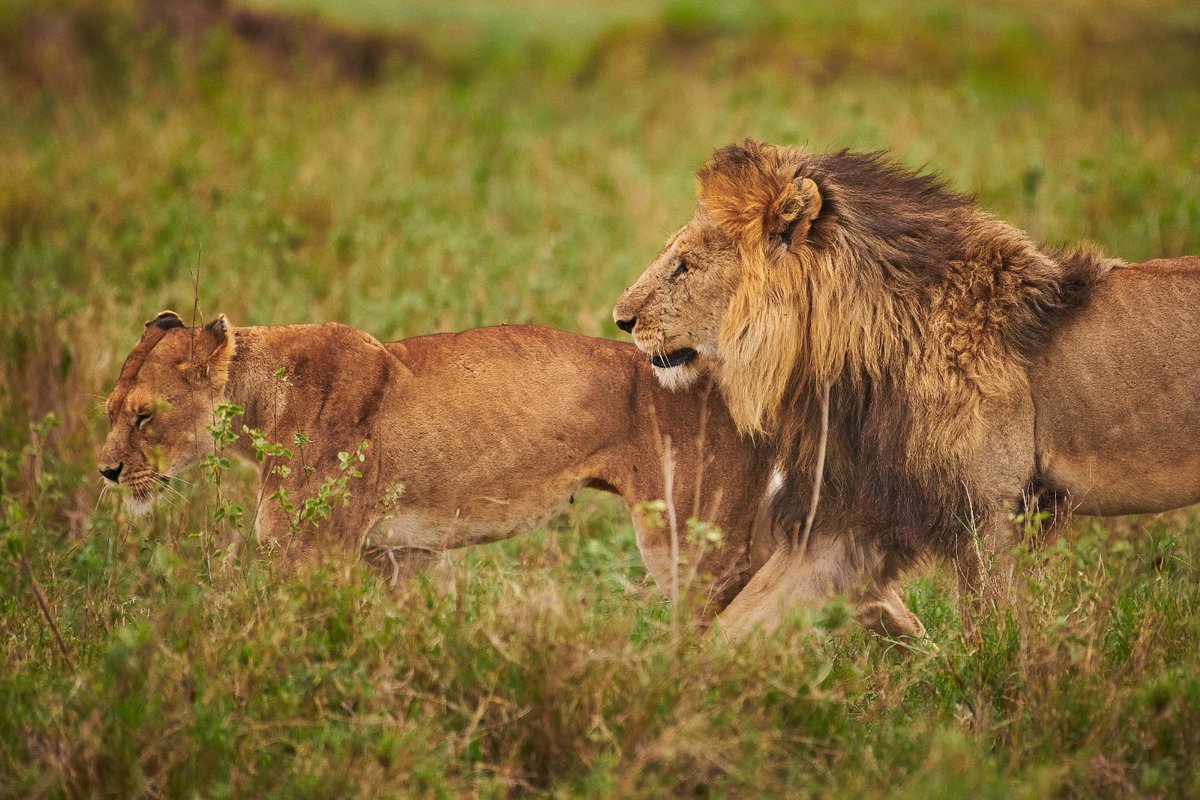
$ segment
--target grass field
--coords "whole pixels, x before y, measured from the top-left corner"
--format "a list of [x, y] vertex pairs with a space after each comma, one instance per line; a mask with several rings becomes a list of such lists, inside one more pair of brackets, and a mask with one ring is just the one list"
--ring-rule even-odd
[[[934, 567], [907, 581], [907, 598], [932, 637], [910, 656], [852, 626], [837, 603], [770, 638], [734, 648], [693, 634], [672, 642], [667, 604], [644, 581], [631, 527], [618, 504], [591, 494], [531, 537], [452, 555], [442, 567], [391, 593], [366, 567], [332, 563], [290, 574], [273, 556], [228, 547], [242, 533], [215, 519], [215, 489], [198, 469], [180, 501], [138, 521], [116, 512], [94, 469], [106, 422], [100, 404], [143, 323], [163, 307], [253, 325], [337, 319], [386, 339], [501, 322], [533, 322], [615, 338], [610, 305], [692, 211], [692, 171], [713, 148], [745, 136], [818, 147], [889, 148], [910, 165], [926, 165], [1050, 245], [1088, 238], [1127, 260], [1200, 252], [1200, 10], [1188, 1], [847, 2], [422, 2], [263, 0], [255, 4], [0, 0], [0, 663], [0, 797], [734, 796], [958, 798], [1200, 796], [1200, 527], [1194, 512], [1111, 522], [1078, 521], [1044, 553], [1021, 556], [1027, 580], [1010, 617], [985, 620], [981, 641], [963, 639], [952, 582]], [[247, 493], [241, 473], [225, 478], [224, 494]]]

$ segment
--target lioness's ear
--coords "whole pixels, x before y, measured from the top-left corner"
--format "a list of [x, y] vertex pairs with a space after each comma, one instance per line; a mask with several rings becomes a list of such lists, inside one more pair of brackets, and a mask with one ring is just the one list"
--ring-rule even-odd
[[145, 323], [144, 335], [152, 329], [167, 330], [184, 327], [184, 323], [177, 313], [171, 310], [162, 310], [155, 317]]
[[227, 382], [230, 363], [236, 351], [236, 342], [233, 330], [223, 313], [197, 332], [193, 364], [187, 365], [199, 378], [208, 380], [214, 388], [221, 389]]
[[812, 223], [820, 213], [822, 206], [821, 194], [815, 182], [808, 177], [796, 177], [784, 190], [777, 206], [778, 210], [774, 218], [768, 219], [765, 226], [770, 236], [779, 236], [788, 249], [805, 241]]

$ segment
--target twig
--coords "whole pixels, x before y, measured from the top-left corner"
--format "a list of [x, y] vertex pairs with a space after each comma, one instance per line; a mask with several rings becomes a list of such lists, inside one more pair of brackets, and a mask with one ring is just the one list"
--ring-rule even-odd
[[674, 456], [670, 436], [664, 436], [663, 440], [664, 496], [670, 533], [670, 592], [672, 639], [673, 643], [678, 642], [679, 634], [678, 614], [679, 594], [679, 576], [678, 572], [679, 544], [678, 527], [673, 495]]
[[[200, 292], [201, 260], [203, 244], [201, 243], [197, 248], [194, 271], [192, 275], [193, 289], [193, 307], [191, 316], [192, 328], [197, 327], [197, 321], [204, 322], [199, 308]], [[207, 525], [201, 533], [201, 543], [204, 553], [206, 574], [210, 585], [212, 581], [211, 552], [211, 532]], [[192, 335], [189, 340], [189, 360], [192, 365], [196, 360], [195, 346], [196, 342], [196, 336]], [[220, 472], [213, 475], [218, 503], [222, 503]], [[197, 441], [200, 437], [197, 428], [198, 420], [193, 420], [193, 434]], [[214, 406], [211, 386], [209, 392], [210, 408]], [[206, 501], [206, 513], [211, 523], [211, 515]], [[214, 427], [216, 424], [215, 413], [213, 419]], [[214, 453], [217, 448], [214, 439]]]
[[69, 666], [73, 666], [71, 655], [61, 636], [55, 621], [33, 572], [26, 555], [22, 553], [20, 557], [21, 566], [29, 581], [37, 604], [52, 633], [55, 642], [63, 658]]
[[[817, 460], [814, 471], [810, 505], [802, 536], [799, 543], [801, 554], [806, 552], [816, 513], [818, 507], [826, 457], [829, 421], [830, 392], [831, 388], [830, 382], [826, 381], [823, 388], [821, 415], [821, 428], [817, 454]], [[793, 539], [793, 548], [797, 546], [797, 542]]]
[[[699, 536], [689, 550], [689, 570], [683, 584], [690, 592], [699, 572], [700, 562], [706, 551], [709, 543], [704, 536]], [[715, 493], [714, 500], [710, 514], [705, 518], [701, 518], [699, 512], [695, 515], [698, 522], [710, 524], [709, 520], [716, 519], [723, 493], [723, 487], [719, 487]]]
[[709, 378], [700, 394], [700, 410], [698, 430], [696, 438], [696, 474], [692, 512], [692, 518], [701, 519], [702, 510], [701, 505], [703, 476], [706, 465], [705, 452], [707, 424], [710, 413], [709, 398], [713, 388], [713, 379]]

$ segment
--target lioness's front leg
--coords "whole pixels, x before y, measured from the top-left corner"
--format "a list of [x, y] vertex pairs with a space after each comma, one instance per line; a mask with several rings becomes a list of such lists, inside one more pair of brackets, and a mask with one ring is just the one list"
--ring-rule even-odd
[[301, 535], [299, 528], [289, 513], [277, 505], [269, 505], [265, 501], [260, 504], [254, 522], [254, 533], [260, 549], [270, 552], [284, 553], [289, 561], [298, 563], [312, 556], [311, 548], [305, 537]]
[[964, 633], [970, 638], [978, 637], [980, 621], [987, 615], [1003, 611], [1011, 604], [1014, 586], [1017, 580], [1013, 551], [1017, 544], [1016, 528], [1012, 520], [1012, 513], [1002, 506], [997, 510], [989, 513], [976, 529], [965, 533], [951, 562], [957, 580], [959, 607]]
[[991, 399], [985, 412], [991, 423], [983, 432], [983, 439], [968, 470], [976, 486], [989, 487], [986, 493], [965, 493], [962, 502], [972, 520], [961, 532], [953, 552], [949, 554], [958, 582], [960, 612], [965, 630], [969, 636], [977, 635], [979, 620], [985, 615], [1005, 608], [1011, 603], [1013, 586], [1018, 579], [1012, 553], [1019, 540], [1015, 514], [1023, 491], [1029, 485], [1035, 469], [1033, 403], [1027, 392], [1015, 391], [1007, 397]]
[[[365, 533], [374, 521], [374, 514], [365, 503], [365, 496], [351, 493], [347, 498], [334, 499], [324, 510], [306, 516], [302, 510], [306, 491], [311, 492], [310, 486], [296, 480], [283, 481], [268, 475], [264, 479], [260, 493], [261, 497], [254, 522], [255, 535], [260, 547], [284, 555], [289, 563], [299, 564], [325, 557], [332, 549], [349, 560], [357, 560], [361, 554]], [[286, 508], [282, 501], [273, 498], [281, 485], [287, 489], [291, 509]]]

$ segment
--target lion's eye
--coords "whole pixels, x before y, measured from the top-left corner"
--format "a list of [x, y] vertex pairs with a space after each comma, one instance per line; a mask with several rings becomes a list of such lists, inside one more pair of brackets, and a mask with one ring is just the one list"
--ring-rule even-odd
[[144, 429], [153, 416], [153, 412], [140, 412], [135, 419], [135, 425], [140, 429]]
[[681, 258], [670, 277], [671, 279], [675, 279], [688, 272], [689, 268], [688, 263]]

